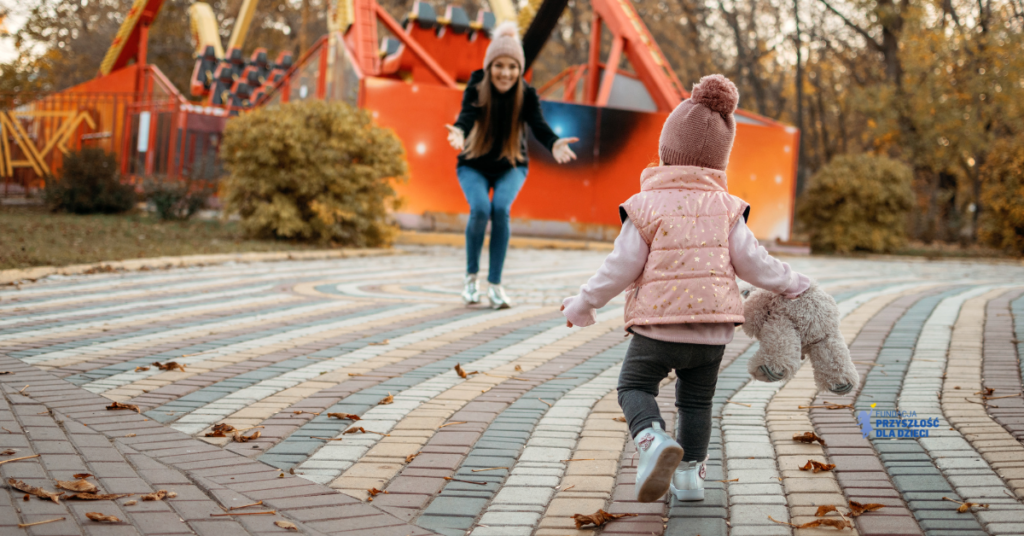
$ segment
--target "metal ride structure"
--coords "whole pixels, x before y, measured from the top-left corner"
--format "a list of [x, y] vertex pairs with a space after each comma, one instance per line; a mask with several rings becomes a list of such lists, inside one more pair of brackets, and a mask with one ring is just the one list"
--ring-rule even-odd
[[[190, 92], [205, 99], [205, 105], [191, 104], [177, 91], [163, 99], [136, 99], [128, 108], [122, 144], [116, 146], [126, 174], [181, 173], [194, 168], [198, 157], [213, 158], [219, 133], [230, 114], [250, 108], [308, 99], [341, 100], [368, 110], [379, 124], [393, 129], [405, 145], [411, 180], [396, 187], [406, 202], [396, 217], [403, 227], [424, 230], [462, 230], [467, 208], [454, 174], [456, 153], [447, 146], [444, 124], [452, 122], [460, 109], [462, 90], [472, 71], [480, 67], [495, 23], [516, 17], [511, 0], [490, 0], [491, 10], [481, 10], [471, 18], [462, 7], [448, 5], [442, 12], [425, 2], [413, 2], [406, 18], [399, 23], [373, 0], [337, 0], [329, 20], [329, 32], [289, 66], [281, 55], [271, 64], [261, 49], [243, 61], [240, 47], [257, 0], [246, 0], [226, 52], [218, 55], [219, 39], [208, 29], [214, 18], [208, 8], [193, 6], [193, 32], [197, 46], [197, 61]], [[576, 161], [561, 167], [531, 138], [529, 179], [513, 208], [513, 226], [516, 233], [594, 239], [612, 239], [619, 229], [617, 205], [638, 190], [640, 170], [657, 159], [658, 138], [663, 120], [676, 105], [689, 96], [629, 0], [591, 0], [593, 15], [587, 64], [570, 67], [540, 88], [543, 112], [558, 135], [579, 137]], [[729, 167], [730, 191], [752, 203], [751, 228], [760, 239], [789, 239], [794, 207], [798, 130], [743, 110], [736, 112], [737, 136]], [[138, 90], [156, 87], [162, 76], [155, 66], [145, 64], [145, 28], [156, 14], [162, 0], [137, 0], [109, 52], [98, 82], [134, 68]], [[542, 51], [568, 0], [544, 0], [522, 35], [528, 68]]]

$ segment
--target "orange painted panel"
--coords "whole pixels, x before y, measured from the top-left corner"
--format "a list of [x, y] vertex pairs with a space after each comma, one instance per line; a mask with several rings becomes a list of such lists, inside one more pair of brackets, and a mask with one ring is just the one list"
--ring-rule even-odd
[[[547, 121], [560, 136], [582, 138], [574, 147], [578, 160], [560, 167], [545, 149], [531, 139], [529, 176], [511, 212], [514, 219], [567, 222], [579, 225], [581, 230], [589, 225], [619, 227], [617, 205], [639, 190], [639, 175], [646, 166], [657, 161], [658, 139], [666, 113], [648, 113], [546, 101], [542, 104]], [[459, 110], [462, 92], [434, 85], [408, 83], [372, 77], [365, 79], [363, 103], [381, 125], [392, 128], [404, 142], [410, 167], [410, 181], [398, 188], [405, 201], [401, 212], [419, 215], [426, 213], [466, 214], [469, 210], [456, 178], [457, 153], [447, 145], [444, 124], [454, 122]], [[794, 202], [796, 130], [780, 126], [739, 125], [729, 168], [730, 191], [752, 203], [750, 226], [759, 239], [789, 238]]]

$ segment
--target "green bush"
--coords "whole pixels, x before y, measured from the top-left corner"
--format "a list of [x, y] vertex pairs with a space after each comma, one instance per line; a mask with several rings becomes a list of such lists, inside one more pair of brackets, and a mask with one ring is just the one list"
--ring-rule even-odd
[[368, 113], [340, 102], [306, 101], [262, 109], [231, 119], [227, 125], [221, 147], [221, 156], [229, 175], [221, 185], [225, 214], [240, 214], [243, 228], [253, 236], [296, 239], [360, 247], [389, 246], [398, 229], [388, 221], [388, 208], [397, 208], [398, 202], [391, 180], [405, 178], [407, 170], [404, 149], [392, 131], [374, 125]]
[[1024, 137], [1000, 140], [994, 144], [980, 172], [982, 182], [981, 209], [979, 227], [979, 238], [984, 244], [1005, 250], [1017, 255], [1024, 255]]
[[854, 251], [885, 252], [897, 249], [904, 245], [906, 238], [906, 220], [914, 202], [912, 186], [913, 172], [909, 166], [884, 156], [862, 154], [837, 156], [815, 174], [811, 179], [809, 188], [801, 198], [798, 216], [810, 235], [812, 248], [816, 251], [846, 253]]
[[81, 214], [104, 213], [108, 214], [125, 212], [135, 207], [136, 197], [134, 186], [121, 183], [117, 160], [115, 156], [100, 149], [87, 148], [77, 152], [72, 152], [64, 158], [61, 179], [47, 181], [45, 193], [46, 200], [51, 210]]
[[192, 180], [188, 178], [178, 180], [161, 177], [154, 177], [144, 180], [143, 185], [143, 192], [146, 199], [161, 220], [174, 221], [185, 221], [207, 206], [208, 201], [214, 190], [209, 182]]

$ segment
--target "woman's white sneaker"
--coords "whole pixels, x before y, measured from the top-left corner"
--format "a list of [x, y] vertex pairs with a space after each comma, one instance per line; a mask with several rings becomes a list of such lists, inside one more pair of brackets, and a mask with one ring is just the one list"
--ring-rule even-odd
[[477, 281], [477, 274], [467, 274], [464, 279], [464, 289], [461, 295], [463, 301], [467, 304], [476, 304], [480, 302], [481, 296]]
[[701, 462], [682, 462], [674, 473], [671, 485], [671, 492], [676, 499], [680, 501], [699, 501], [704, 500], [704, 484], [706, 476], [706, 468], [707, 458]]
[[678, 466], [683, 455], [683, 449], [677, 442], [662, 429], [660, 423], [653, 423], [652, 427], [645, 429], [638, 434], [634, 440], [639, 457], [636, 480], [636, 488], [637, 500], [641, 502], [652, 502], [658, 500], [668, 492], [671, 484], [673, 472]]
[[512, 305], [501, 285], [489, 284], [488, 289], [488, 298], [492, 308], [495, 309], [509, 309]]

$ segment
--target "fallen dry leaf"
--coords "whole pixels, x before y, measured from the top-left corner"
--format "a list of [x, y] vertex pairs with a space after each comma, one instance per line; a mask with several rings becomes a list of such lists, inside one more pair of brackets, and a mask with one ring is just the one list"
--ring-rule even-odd
[[123, 503], [123, 504], [127, 506], [132, 506], [137, 504], [137, 501], [135, 500], [130, 500]]
[[990, 396], [995, 393], [995, 389], [993, 388], [986, 388], [981, 391], [973, 393], [976, 394], [981, 394], [985, 396]]
[[590, 515], [575, 514], [572, 516], [578, 530], [584, 526], [592, 524], [596, 526], [601, 526], [611, 520], [618, 519], [624, 517], [634, 517], [639, 515], [637, 514], [610, 514], [601, 509], [598, 510], [598, 511]]
[[115, 401], [110, 405], [105, 407], [108, 410], [119, 410], [123, 409], [136, 411], [137, 413], [141, 413], [138, 406], [130, 404], [124, 404]]
[[[130, 494], [106, 494], [84, 493], [76, 493], [64, 497], [65, 500], [112, 500], [132, 495]], [[133, 503], [135, 501], [128, 501]]]
[[613, 421], [626, 423], [626, 418], [623, 416], [613, 417]]
[[816, 517], [822, 517], [831, 512], [835, 512], [839, 513], [835, 505], [823, 505], [819, 506], [815, 514]]
[[134, 370], [134, 372], [141, 372], [150, 370], [150, 367], [146, 366], [137, 366]]
[[82, 479], [72, 481], [65, 481], [57, 480], [56, 485], [58, 488], [79, 493], [95, 493], [99, 490], [94, 484]]
[[277, 526], [283, 528], [287, 530], [296, 531], [298, 530], [297, 526], [293, 523], [283, 520], [278, 520], [273, 523]]
[[455, 371], [459, 377], [463, 378], [467, 378], [467, 375], [465, 371], [464, 371], [459, 363], [457, 363], [454, 368]]
[[12, 455], [16, 453], [16, 451], [17, 450], [8, 448], [0, 452], [0, 456], [7, 456]]
[[389, 392], [388, 396], [384, 397], [379, 403], [378, 401], [378, 405], [385, 405], [392, 404], [394, 401], [394, 396]]
[[798, 469], [802, 471], [812, 470], [815, 474], [824, 471], [830, 471], [837, 466], [834, 464], [824, 464], [820, 462], [813, 460], [808, 460], [806, 464]]
[[785, 525], [800, 529], [817, 528], [824, 526], [835, 528], [841, 530], [848, 528], [853, 528], [852, 522], [844, 517], [845, 518], [826, 518], [818, 519], [798, 525], [793, 523], [785, 522], [776, 520], [768, 515], [768, 519], [776, 523]]
[[370, 496], [373, 497], [381, 493], [387, 493], [374, 487], [367, 490]]
[[185, 366], [173, 361], [169, 361], [162, 364], [158, 362], [154, 362], [152, 366], [156, 366], [159, 369], [165, 371], [172, 371], [176, 369], [182, 371], [180, 372], [185, 372]]
[[326, 415], [330, 418], [345, 419], [355, 421], [362, 420], [358, 415], [347, 413], [329, 413]]
[[93, 476], [92, 474], [86, 473], [80, 473], [72, 475], [74, 476], [72, 477], [76, 479], [81, 479], [92, 478]]
[[414, 453], [416, 454], [411, 454], [406, 457], [406, 463], [410, 463], [420, 454], [418, 453]]
[[162, 489], [155, 492], [148, 494], [143, 495], [139, 498], [144, 501], [161, 501], [166, 498], [173, 498], [177, 496], [176, 492], [168, 491]]
[[233, 441], [241, 443], [245, 443], [252, 440], [258, 439], [261, 435], [260, 431], [256, 430], [251, 435], [245, 436], [241, 431], [236, 431], [233, 436]]
[[826, 444], [824, 439], [823, 439], [813, 432], [806, 432], [802, 434], [795, 434], [792, 440], [810, 444], [816, 441], [823, 446], [827, 445]]
[[515, 366], [515, 371], [519, 371], [521, 372], [523, 370], [520, 364]]
[[384, 339], [384, 340], [377, 342], [372, 342], [368, 344], [369, 346], [388, 345], [389, 343], [389, 339]]
[[122, 521], [119, 518], [112, 516], [96, 512], [88, 512], [84, 515], [89, 519], [93, 521], [102, 522], [107, 522], [118, 523]]
[[857, 517], [867, 512], [878, 510], [885, 507], [885, 505], [876, 503], [863, 504], [855, 501], [849, 501], [849, 507], [851, 511], [849, 515], [852, 517]]
[[218, 423], [213, 426], [210, 432], [206, 433], [204, 437], [227, 437], [226, 433], [231, 433], [237, 430], [231, 425], [224, 423]]
[[37, 496], [41, 498], [51, 500], [55, 503], [60, 504], [60, 496], [64, 493], [55, 493], [47, 491], [41, 488], [29, 485], [22, 481], [11, 478], [7, 478], [8, 485], [20, 491]]

